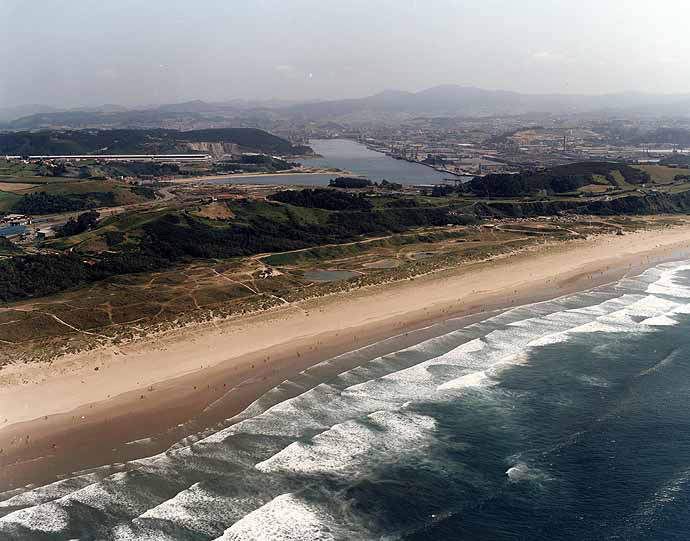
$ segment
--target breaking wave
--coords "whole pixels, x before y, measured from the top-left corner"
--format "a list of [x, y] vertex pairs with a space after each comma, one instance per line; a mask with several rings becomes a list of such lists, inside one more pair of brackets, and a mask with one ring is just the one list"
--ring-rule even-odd
[[[616, 284], [536, 304], [514, 308], [390, 354], [369, 359], [363, 349], [358, 366], [321, 382], [317, 376], [323, 365], [338, 366], [333, 358], [274, 388], [218, 430], [199, 433], [154, 456], [77, 475], [49, 485], [12, 492], [0, 504], [0, 539], [123, 539], [292, 540], [374, 539], [403, 537], [432, 528], [469, 528], [478, 502], [503, 502], [503, 506], [527, 506], [529, 490], [557, 490], [564, 498], [577, 482], [567, 468], [554, 467], [564, 454], [578, 448], [604, 425], [636, 407], [629, 386], [646, 384], [682, 362], [679, 348], [624, 363], [632, 343], [653, 344], [663, 334], [688, 323], [690, 312], [689, 264], [664, 264]], [[686, 483], [668, 484], [669, 495]]]

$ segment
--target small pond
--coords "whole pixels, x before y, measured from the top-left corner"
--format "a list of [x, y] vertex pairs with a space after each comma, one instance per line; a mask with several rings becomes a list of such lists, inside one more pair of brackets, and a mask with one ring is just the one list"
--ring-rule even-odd
[[412, 254], [412, 258], [416, 260], [424, 259], [432, 257], [439, 254], [436, 252], [417, 252], [419, 253]]

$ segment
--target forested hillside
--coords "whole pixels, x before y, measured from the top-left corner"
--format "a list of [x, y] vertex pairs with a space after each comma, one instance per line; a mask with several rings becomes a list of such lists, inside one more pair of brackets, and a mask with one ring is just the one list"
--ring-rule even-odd
[[18, 155], [107, 154], [199, 153], [191, 147], [196, 143], [221, 143], [238, 145], [241, 150], [283, 155], [295, 155], [308, 153], [312, 150], [307, 147], [292, 145], [289, 141], [259, 129], [249, 128], [224, 128], [187, 131], [160, 129], [75, 130], [48, 130], [33, 132], [28, 131], [0, 133], [0, 154]]
[[468, 187], [474, 194], [485, 197], [516, 197], [532, 195], [542, 192], [550, 194], [572, 192], [588, 184], [595, 183], [614, 186], [621, 183], [636, 185], [647, 182], [650, 178], [649, 174], [641, 170], [622, 163], [606, 162], [582, 162], [559, 166], [542, 171], [528, 171], [515, 174], [493, 174], [482, 177], [477, 177], [468, 183]]
[[[235, 218], [229, 223], [216, 224], [180, 211], [142, 215], [123, 215], [103, 221], [90, 235], [102, 239], [108, 246], [108, 251], [90, 255], [88, 259], [71, 251], [61, 255], [40, 255], [20, 256], [0, 261], [0, 302], [50, 294], [116, 275], [157, 270], [179, 263], [196, 259], [226, 258], [297, 249], [351, 241], [363, 235], [378, 235], [405, 231], [413, 227], [468, 223], [475, 220], [473, 216], [459, 215], [450, 207], [364, 209], [358, 196], [345, 195], [352, 205], [337, 212], [276, 203], [240, 200], [230, 205]], [[307, 193], [299, 203], [311, 204], [324, 201]], [[341, 199], [337, 207], [347, 202]]]

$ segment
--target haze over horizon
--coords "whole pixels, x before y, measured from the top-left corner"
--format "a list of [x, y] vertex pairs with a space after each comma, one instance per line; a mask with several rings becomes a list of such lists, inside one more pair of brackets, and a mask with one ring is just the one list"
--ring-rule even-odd
[[325, 3], [314, 0], [296, 0], [288, 3], [266, 0], [240, 5], [235, 2], [212, 1], [200, 6], [178, 1], [100, 3], [88, 0], [44, 2], [39, 10], [28, 11], [25, 2], [3, 0], [0, 4], [3, 60], [0, 64], [0, 108], [32, 103], [58, 107], [87, 107], [111, 103], [132, 107], [192, 100], [225, 101], [235, 98], [308, 100], [362, 97], [389, 89], [416, 91], [445, 83], [534, 94], [600, 94], [624, 92], [690, 93], [690, 74], [684, 67], [684, 59], [690, 57], [690, 44], [681, 40], [690, 11], [690, 5], [677, 0], [662, 0], [652, 11], [644, 0], [567, 2], [563, 0], [535, 0], [515, 8], [515, 2], [500, 0], [479, 2], [439, 0], [431, 4], [413, 1]]

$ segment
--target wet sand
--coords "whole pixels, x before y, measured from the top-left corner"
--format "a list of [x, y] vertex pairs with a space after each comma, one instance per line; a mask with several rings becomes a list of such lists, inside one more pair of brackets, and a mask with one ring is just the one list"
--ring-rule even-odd
[[[232, 417], [273, 386], [328, 358], [372, 344], [371, 357], [400, 349], [443, 331], [439, 328], [426, 328], [433, 323], [461, 316], [480, 318], [485, 312], [543, 300], [600, 285], [643, 270], [662, 261], [686, 257], [690, 251], [690, 226], [678, 227], [541, 246], [530, 251], [391, 284], [375, 286], [278, 308], [261, 314], [174, 331], [122, 347], [67, 356], [50, 365], [16, 365], [0, 371], [4, 383], [0, 389], [0, 491], [31, 483], [45, 483], [74, 471], [155, 454], [181, 438]], [[346, 362], [336, 363], [322, 373], [323, 380], [351, 367]], [[153, 441], [125, 444], [155, 436]]]

